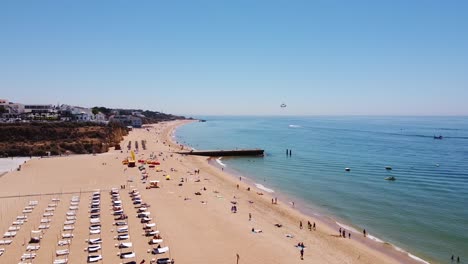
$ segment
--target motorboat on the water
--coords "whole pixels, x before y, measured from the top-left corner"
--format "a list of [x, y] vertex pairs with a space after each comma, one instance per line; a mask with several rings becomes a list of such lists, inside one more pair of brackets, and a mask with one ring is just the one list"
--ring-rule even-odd
[[432, 137], [435, 139], [442, 140], [443, 138], [443, 136], [441, 135], [437, 136]]
[[390, 177], [386, 177], [385, 180], [391, 181], [395, 181], [397, 179], [393, 176], [388, 176]]
[[392, 167], [390, 166], [386, 166], [385, 169], [388, 170], [392, 170]]

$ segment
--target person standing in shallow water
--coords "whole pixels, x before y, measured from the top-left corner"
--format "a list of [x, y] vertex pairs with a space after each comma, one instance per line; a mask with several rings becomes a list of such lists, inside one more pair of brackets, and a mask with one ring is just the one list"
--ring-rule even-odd
[[364, 228], [363, 233], [364, 237], [366, 237], [366, 230]]

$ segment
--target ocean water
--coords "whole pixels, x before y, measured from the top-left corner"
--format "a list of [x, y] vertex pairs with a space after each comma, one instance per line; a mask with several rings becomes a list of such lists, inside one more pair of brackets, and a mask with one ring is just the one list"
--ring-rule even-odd
[[[264, 158], [233, 158], [221, 160], [225, 165], [264, 187], [297, 200], [297, 204], [307, 210], [331, 216], [338, 221], [350, 225], [359, 230], [365, 229], [374, 236], [405, 250], [427, 261], [438, 263], [448, 263], [451, 255], [459, 255], [464, 263], [468, 260], [468, 117], [201, 117], [208, 121], [193, 123], [179, 128], [176, 133], [177, 140], [196, 149], [262, 148], [267, 152]], [[285, 156], [286, 149], [292, 149], [292, 157]], [[433, 139], [434, 135], [444, 135], [442, 140]], [[397, 181], [384, 180], [393, 175]], [[391, 166], [393, 170], [386, 170], [385, 166]], [[350, 168], [351, 172], [345, 172], [345, 168]]]

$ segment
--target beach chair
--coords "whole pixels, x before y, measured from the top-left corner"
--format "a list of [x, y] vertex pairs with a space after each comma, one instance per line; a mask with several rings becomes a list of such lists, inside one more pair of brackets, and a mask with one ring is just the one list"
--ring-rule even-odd
[[96, 229], [94, 230], [90, 230], [89, 234], [91, 235], [100, 234], [101, 233], [101, 229]]
[[154, 254], [161, 254], [165, 253], [169, 251], [169, 247], [165, 246], [167, 247], [154, 248], [151, 253]]
[[137, 255], [133, 252], [128, 252], [124, 253], [120, 253], [117, 255], [120, 255], [120, 258], [123, 259], [135, 258], [136, 256]]
[[100, 255], [88, 255], [87, 259], [87, 263], [94, 263], [99, 261], [102, 260], [102, 256]]
[[69, 231], [74, 230], [75, 227], [71, 225], [67, 225], [63, 227], [63, 231]]
[[62, 246], [69, 245], [71, 244], [71, 240], [59, 240], [57, 244], [58, 246]]
[[2, 256], [4, 254], [5, 250], [4, 248], [0, 248], [0, 256]]
[[74, 236], [73, 234], [69, 233], [62, 233], [62, 239], [71, 238], [75, 237]]
[[116, 248], [117, 247], [120, 249], [127, 248], [131, 248], [133, 246], [132, 242], [123, 242], [119, 244], [116, 244]]
[[54, 264], [66, 264], [68, 263], [68, 259], [66, 258], [64, 259], [55, 259], [53, 263]]
[[91, 239], [87, 240], [88, 244], [92, 245], [101, 244], [102, 242], [101, 238], [94, 238], [96, 239]]
[[11, 238], [16, 236], [17, 232], [5, 232], [3, 236], [3, 238]]
[[28, 245], [26, 249], [26, 251], [36, 251], [40, 249], [40, 245]]
[[10, 245], [12, 242], [12, 240], [0, 240], [0, 245]]
[[164, 258], [160, 258], [156, 260], [156, 263], [159, 264], [170, 264], [174, 263], [174, 259]]
[[69, 249], [64, 249], [60, 250], [56, 250], [56, 256], [62, 256], [69, 255]]
[[159, 244], [161, 244], [163, 241], [163, 239], [151, 239], [149, 242], [150, 245]]
[[97, 252], [97, 251], [101, 250], [101, 246], [99, 243], [98, 245], [94, 245], [88, 246], [87, 251], [91, 253]]

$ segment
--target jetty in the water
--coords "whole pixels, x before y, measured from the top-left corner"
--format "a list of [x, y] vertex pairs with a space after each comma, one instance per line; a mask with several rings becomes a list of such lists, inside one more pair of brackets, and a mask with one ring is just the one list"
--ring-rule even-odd
[[233, 156], [263, 156], [264, 154], [264, 150], [260, 149], [240, 149], [238, 150], [213, 150], [189, 151], [177, 152], [178, 154], [189, 155], [208, 156], [212, 157]]

